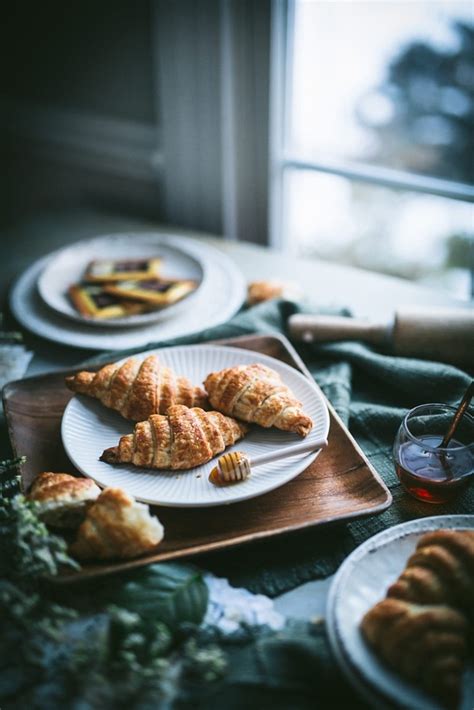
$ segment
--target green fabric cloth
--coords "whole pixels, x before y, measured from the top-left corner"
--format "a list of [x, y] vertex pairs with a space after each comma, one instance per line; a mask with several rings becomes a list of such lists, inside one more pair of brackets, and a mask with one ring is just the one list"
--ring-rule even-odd
[[[433, 402], [458, 403], [470, 381], [469, 375], [450, 365], [421, 360], [402, 358], [381, 354], [358, 342], [343, 342], [316, 346], [293, 342], [296, 348], [314, 377], [391, 491], [394, 500], [389, 509], [379, 514], [354, 521], [292, 534], [273, 540], [269, 539], [229, 551], [198, 557], [199, 564], [230, 579], [232, 583], [269, 596], [275, 596], [304, 582], [332, 574], [351, 551], [369, 537], [387, 528], [411, 519], [438, 514], [459, 514], [474, 513], [474, 485], [459, 498], [450, 504], [434, 506], [414, 500], [403, 492], [395, 473], [391, 451], [396, 432], [403, 416], [411, 408], [419, 404]], [[273, 301], [243, 311], [223, 325], [203, 331], [198, 335], [160, 343], [160, 346], [195, 343], [253, 333], [286, 333], [287, 318], [292, 313], [312, 310], [287, 301]], [[109, 354], [96, 358], [94, 362], [111, 360]], [[116, 357], [135, 352], [131, 350], [112, 354]], [[158, 343], [153, 343], [141, 350], [156, 347]]]

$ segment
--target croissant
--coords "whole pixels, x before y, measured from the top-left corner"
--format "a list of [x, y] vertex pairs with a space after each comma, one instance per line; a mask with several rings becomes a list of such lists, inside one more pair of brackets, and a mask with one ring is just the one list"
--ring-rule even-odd
[[473, 614], [474, 610], [474, 531], [437, 530], [423, 535], [420, 539], [415, 552], [409, 559], [405, 569], [395, 583], [389, 588], [387, 596], [417, 603], [436, 604], [446, 604]]
[[118, 446], [106, 449], [100, 458], [107, 463], [131, 463], [136, 466], [157, 469], [189, 469], [205, 463], [244, 436], [247, 429], [244, 425], [218, 412], [177, 405], [169, 408], [166, 415], [151, 415], [148, 420], [136, 424], [133, 434], [122, 436]]
[[372, 608], [364, 617], [361, 623], [362, 632], [368, 642], [385, 662], [407, 679], [414, 682], [448, 708], [455, 708], [460, 700], [462, 675], [467, 651], [468, 622], [461, 613], [447, 606], [416, 605], [402, 600], [390, 598], [382, 601]]
[[89, 478], [76, 477], [65, 473], [42, 472], [35, 479], [28, 495], [28, 499], [37, 503], [39, 516], [46, 524], [61, 528], [76, 527], [82, 521], [86, 513], [87, 507], [100, 495], [100, 488]]
[[164, 414], [170, 406], [177, 404], [191, 407], [196, 406], [205, 407], [207, 403], [206, 394], [201, 388], [193, 386], [186, 377], [179, 377], [169, 368], [161, 364], [157, 355], [150, 355], [142, 361], [135, 358], [129, 358], [125, 362], [108, 364], [95, 373], [84, 371], [65, 378], [67, 387], [77, 393], [88, 395], [99, 400], [106, 406], [119, 412], [124, 418], [142, 422], [152, 414]]
[[274, 427], [286, 431], [294, 432], [304, 437], [308, 434], [313, 425], [312, 419], [302, 411], [301, 403], [297, 401], [290, 389], [283, 383], [278, 373], [270, 368], [260, 364], [234, 366], [208, 375], [204, 383], [211, 405], [216, 409], [226, 414], [248, 422], [254, 422], [265, 428]]
[[138, 503], [122, 489], [116, 488], [106, 488], [100, 495], [95, 503], [89, 508], [84, 521], [79, 528], [75, 542], [69, 547], [72, 555], [81, 560], [97, 559], [132, 558], [147, 552], [156, 547], [163, 537], [164, 532], [163, 527], [156, 516], [151, 516], [147, 505]]

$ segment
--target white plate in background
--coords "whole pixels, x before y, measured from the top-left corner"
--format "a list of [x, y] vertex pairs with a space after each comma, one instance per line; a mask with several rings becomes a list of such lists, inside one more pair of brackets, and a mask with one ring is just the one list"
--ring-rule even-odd
[[206, 276], [190, 307], [172, 317], [150, 325], [131, 328], [99, 328], [84, 324], [74, 322], [56, 313], [44, 304], [37, 291], [37, 279], [49, 262], [49, 256], [37, 261], [24, 272], [15, 283], [10, 294], [10, 304], [13, 314], [22, 325], [37, 335], [59, 343], [85, 349], [110, 350], [118, 350], [144, 346], [150, 343], [193, 334], [205, 329], [216, 326], [230, 319], [240, 308], [246, 296], [246, 285], [242, 274], [229, 257], [217, 249], [206, 244], [196, 244], [199, 251], [201, 261], [206, 264]]
[[[288, 482], [304, 470], [315, 458], [319, 452], [301, 454], [258, 467], [247, 480], [232, 486], [217, 487], [208, 481], [209, 474], [216, 462], [215, 458], [208, 463], [187, 471], [155, 471], [126, 464], [112, 465], [98, 460], [105, 449], [118, 444], [120, 436], [133, 432], [134, 423], [124, 419], [116, 412], [103, 406], [99, 401], [83, 396], [76, 396], [67, 405], [62, 422], [62, 439], [68, 457], [79, 470], [103, 486], [117, 486], [125, 489], [139, 500], [152, 504], [176, 507], [204, 507], [232, 503], [259, 496]], [[303, 405], [304, 411], [313, 418], [314, 426], [305, 441], [327, 438], [329, 427], [329, 416], [324, 397], [314, 382], [293, 368], [271, 357], [239, 348], [207, 345], [195, 345], [160, 349], [142, 353], [141, 358], [155, 352], [164, 364], [172, 368], [177, 374], [187, 376], [194, 385], [200, 385], [209, 373], [240, 364], [262, 363], [276, 370]], [[273, 429], [265, 429], [254, 425], [245, 438], [226, 450], [239, 450], [255, 456], [277, 448], [302, 442], [298, 435]]]
[[[327, 611], [327, 628], [331, 646], [342, 669], [353, 684], [376, 708], [402, 708], [406, 710], [442, 710], [441, 706], [432, 698], [385, 665], [365, 641], [360, 631], [360, 622], [367, 611], [378, 602], [385, 598], [388, 587], [396, 580], [403, 570], [409, 557], [413, 553], [420, 538], [426, 532], [438, 529], [474, 529], [474, 515], [443, 515], [414, 520], [390, 528], [374, 536], [354, 550], [342, 564], [335, 576], [329, 593]], [[474, 670], [471, 664], [464, 676], [463, 697], [459, 710], [471, 710], [474, 706]]]
[[[124, 233], [105, 235], [79, 241], [52, 254], [47, 264], [38, 279], [38, 292], [45, 303], [56, 312], [79, 323], [101, 327], [130, 327], [149, 324], [173, 316], [186, 308], [190, 308], [205, 278], [205, 267], [201, 258], [199, 245], [190, 238], [155, 232], [157, 233]], [[161, 275], [165, 278], [195, 280], [198, 284], [197, 289], [180, 301], [164, 308], [145, 313], [110, 319], [97, 319], [84, 317], [75, 309], [68, 296], [68, 288], [73, 284], [80, 282], [89, 263], [93, 260], [107, 259], [116, 260], [156, 258], [163, 258]]]

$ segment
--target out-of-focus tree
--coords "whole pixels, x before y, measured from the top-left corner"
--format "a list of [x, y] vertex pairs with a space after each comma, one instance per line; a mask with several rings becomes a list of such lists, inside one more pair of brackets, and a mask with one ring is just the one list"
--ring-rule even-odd
[[474, 182], [474, 26], [457, 20], [452, 27], [457, 39], [457, 47], [443, 49], [421, 41], [412, 42], [404, 47], [388, 66], [386, 80], [378, 87], [361, 98], [356, 110], [358, 120], [377, 136], [371, 161], [410, 171], [468, 183]]

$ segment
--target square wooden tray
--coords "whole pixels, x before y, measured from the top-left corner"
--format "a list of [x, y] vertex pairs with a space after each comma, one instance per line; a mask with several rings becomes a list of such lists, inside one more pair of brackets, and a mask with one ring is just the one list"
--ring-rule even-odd
[[[55, 579], [59, 582], [69, 582], [133, 568], [155, 562], [190, 556], [231, 547], [256, 540], [326, 523], [345, 520], [382, 511], [391, 504], [391, 494], [329, 403], [330, 423], [328, 446], [306, 470], [284, 486], [254, 499], [212, 509], [172, 509], [164, 507], [153, 508], [165, 527], [165, 539], [153, 554], [128, 561], [84, 565], [79, 572], [61, 575]], [[26, 491], [38, 473], [45, 471], [78, 473], [66, 456], [61, 440], [60, 427], [64, 408], [73, 395], [64, 385], [64, 376], [70, 372], [63, 371], [13, 382], [4, 387], [3, 398], [11, 442], [15, 455], [28, 457], [20, 472]], [[263, 336], [257, 335], [217, 341], [216, 344], [231, 345], [266, 354], [281, 360], [311, 377], [303, 362], [287, 339], [282, 336]]]

